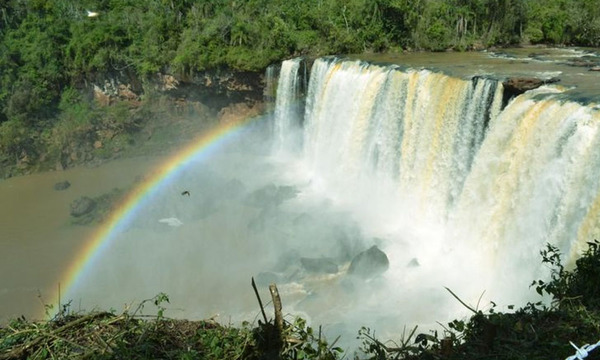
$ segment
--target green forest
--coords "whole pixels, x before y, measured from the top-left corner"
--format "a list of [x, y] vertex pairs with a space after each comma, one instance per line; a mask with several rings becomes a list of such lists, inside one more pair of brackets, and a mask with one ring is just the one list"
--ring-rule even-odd
[[0, 164], [7, 166], [23, 160], [56, 158], [63, 151], [69, 138], [87, 136], [90, 129], [107, 128], [123, 132], [138, 125], [124, 108], [101, 109], [82, 97], [81, 88], [98, 74], [126, 71], [143, 80], [161, 72], [184, 78], [212, 68], [262, 72], [269, 64], [299, 55], [353, 54], [365, 52], [471, 50], [522, 44], [541, 44], [600, 46], [600, 1], [596, 0], [234, 0], [86, 0], [79, 2], [67, 0], [6, 0], [0, 4]]

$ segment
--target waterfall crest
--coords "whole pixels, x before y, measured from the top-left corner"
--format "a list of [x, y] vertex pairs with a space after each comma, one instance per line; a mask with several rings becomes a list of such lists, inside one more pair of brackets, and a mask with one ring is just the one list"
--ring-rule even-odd
[[425, 213], [445, 217], [459, 196], [475, 155], [483, 140], [486, 127], [497, 117], [501, 105], [502, 87], [497, 81], [481, 78], [462, 80], [426, 70], [402, 70], [396, 66], [385, 67], [358, 62], [320, 59], [314, 63], [308, 92], [304, 138], [306, 158], [314, 172], [330, 178], [346, 178], [377, 177], [384, 181], [393, 181], [406, 201], [412, 202]]
[[296, 59], [287, 60], [282, 63], [277, 88], [277, 95], [275, 103], [274, 124], [274, 148], [276, 151], [287, 150], [294, 150], [300, 147], [298, 134], [301, 124], [303, 106], [303, 102], [300, 95], [301, 89], [301, 81], [299, 72], [302, 61], [301, 57]]
[[[514, 269], [525, 270], [527, 282], [538, 276], [539, 252], [548, 242], [557, 245], [572, 261], [586, 248], [585, 243], [600, 236], [600, 111], [595, 107], [565, 100], [558, 87], [543, 87], [518, 96], [503, 107], [503, 87], [499, 80], [481, 77], [461, 79], [422, 69], [408, 69], [333, 58], [316, 59], [312, 66], [303, 121], [303, 142], [302, 155], [308, 172], [325, 184], [333, 199], [344, 201], [353, 196], [357, 208], [398, 226], [435, 228], [436, 236], [415, 236], [420, 247], [431, 240], [433, 247], [442, 247], [448, 251], [472, 251], [471, 266], [489, 268], [501, 263], [504, 275], [496, 267], [493, 279], [514, 277]], [[380, 206], [383, 197], [398, 205], [387, 208]]]

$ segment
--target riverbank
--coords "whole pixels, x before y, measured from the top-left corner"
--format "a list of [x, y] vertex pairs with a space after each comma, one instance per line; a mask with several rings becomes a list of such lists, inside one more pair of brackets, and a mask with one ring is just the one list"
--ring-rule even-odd
[[51, 127], [45, 129], [27, 128], [12, 128], [13, 137], [0, 139], [5, 142], [0, 148], [5, 150], [13, 146], [19, 150], [11, 156], [11, 151], [0, 152], [0, 179], [43, 171], [58, 171], [77, 166], [96, 166], [113, 159], [142, 155], [162, 155], [172, 151], [206, 131], [220, 124], [234, 122], [261, 114], [266, 107], [263, 100], [264, 76], [258, 73], [225, 71], [209, 71], [187, 79], [177, 79], [173, 76], [157, 74], [153, 79], [143, 82], [134, 75], [126, 73], [112, 73], [98, 78], [81, 89], [68, 91], [61, 101], [61, 110]]

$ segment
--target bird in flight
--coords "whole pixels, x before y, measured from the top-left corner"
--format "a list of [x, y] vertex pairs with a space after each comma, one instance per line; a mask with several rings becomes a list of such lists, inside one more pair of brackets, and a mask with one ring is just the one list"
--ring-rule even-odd
[[87, 10], [87, 16], [90, 17], [96, 17], [100, 14], [98, 12], [94, 12], [89, 10]]
[[190, 192], [186, 190], [181, 193], [182, 197], [184, 195], [190, 196]]

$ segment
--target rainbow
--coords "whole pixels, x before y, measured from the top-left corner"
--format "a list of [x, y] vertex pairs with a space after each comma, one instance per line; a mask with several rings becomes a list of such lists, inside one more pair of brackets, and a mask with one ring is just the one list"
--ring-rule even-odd
[[76, 288], [86, 272], [93, 268], [94, 260], [108, 248], [116, 237], [115, 235], [127, 225], [145, 200], [149, 197], [163, 184], [176, 177], [179, 171], [191, 163], [209, 155], [234, 138], [260, 117], [250, 117], [243, 120], [221, 124], [202, 134], [188, 145], [157, 167], [150, 177], [144, 181], [123, 198], [121, 202], [104, 223], [90, 238], [76, 256], [73, 261], [62, 274], [58, 282], [59, 286], [57, 291], [52, 298], [61, 301], [61, 292], [68, 296]]

